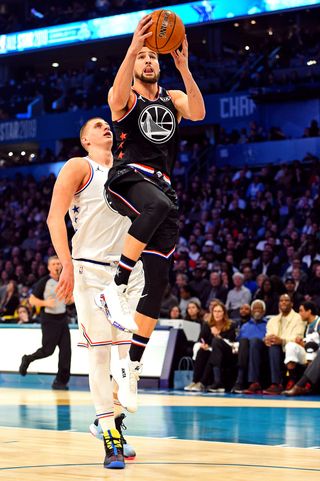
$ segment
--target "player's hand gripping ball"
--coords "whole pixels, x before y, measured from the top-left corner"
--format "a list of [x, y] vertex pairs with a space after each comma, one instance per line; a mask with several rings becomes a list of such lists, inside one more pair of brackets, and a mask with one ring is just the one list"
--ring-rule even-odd
[[149, 29], [153, 34], [145, 40], [145, 46], [160, 54], [168, 54], [178, 49], [182, 43], [185, 37], [185, 27], [180, 17], [170, 10], [157, 10], [152, 13], [153, 23]]

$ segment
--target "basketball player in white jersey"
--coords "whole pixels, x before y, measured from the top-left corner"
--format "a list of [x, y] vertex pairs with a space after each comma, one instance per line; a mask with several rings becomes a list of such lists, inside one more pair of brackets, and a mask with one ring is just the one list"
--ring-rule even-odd
[[[131, 342], [131, 334], [118, 329], [107, 322], [104, 313], [94, 304], [94, 298], [105, 284], [110, 283], [115, 274], [123, 245], [123, 241], [130, 224], [129, 220], [110, 209], [103, 197], [104, 186], [114, 159], [111, 151], [113, 140], [112, 132], [107, 122], [100, 118], [93, 118], [86, 122], [80, 132], [81, 144], [89, 154], [85, 158], [71, 158], [61, 170], [54, 187], [50, 209], [47, 221], [53, 245], [63, 267], [56, 291], [59, 299], [68, 300], [73, 294], [77, 310], [79, 327], [82, 339], [79, 345], [88, 348], [90, 390], [96, 410], [96, 417], [102, 429], [106, 454], [104, 464], [105, 468], [124, 468], [123, 436], [116, 428], [122, 408], [119, 402], [114, 404], [112, 382], [110, 378], [111, 351], [117, 350], [119, 363], [127, 366], [128, 352]], [[131, 307], [134, 311], [142, 292], [144, 283], [142, 263], [137, 268], [127, 289]], [[75, 231], [72, 241], [72, 256], [69, 249], [65, 216], [68, 211]]]

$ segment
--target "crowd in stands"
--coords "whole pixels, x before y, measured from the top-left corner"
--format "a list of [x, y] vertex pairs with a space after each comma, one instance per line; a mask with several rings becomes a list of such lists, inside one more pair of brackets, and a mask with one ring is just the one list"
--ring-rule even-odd
[[[320, 161], [314, 158], [303, 164], [298, 162], [279, 166], [268, 165], [254, 170], [246, 167], [234, 171], [230, 167], [218, 168], [212, 166], [204, 177], [194, 175], [186, 187], [184, 175], [177, 169], [175, 173], [175, 182], [180, 204], [180, 236], [174, 258], [171, 280], [163, 301], [161, 317], [184, 318], [197, 323], [203, 328], [214, 313], [213, 304], [219, 300], [218, 310], [223, 311], [230, 343], [234, 342], [244, 323], [251, 319], [252, 301], [262, 301], [263, 317], [278, 316], [283, 295], [290, 301], [290, 310], [297, 313], [304, 302], [313, 302], [316, 309], [320, 309], [320, 236], [319, 232], [320, 204]], [[23, 322], [36, 320], [36, 313], [31, 313], [31, 318], [19, 311], [21, 305], [28, 306], [27, 299], [30, 288], [39, 278], [47, 273], [46, 264], [48, 258], [53, 252], [46, 223], [46, 218], [55, 177], [51, 175], [36, 182], [31, 175], [27, 177], [19, 175], [13, 180], [2, 178], [0, 182], [0, 315], [5, 322], [18, 318]], [[232, 351], [223, 344], [224, 354], [229, 360], [234, 361]], [[70, 223], [68, 229], [71, 237], [72, 228]], [[303, 332], [299, 332], [296, 337], [303, 337]]]
[[[283, 131], [281, 127], [275, 126], [271, 127], [267, 132], [259, 125], [254, 121], [250, 123], [248, 128], [234, 129], [228, 133], [223, 127], [219, 128], [216, 134], [216, 143], [224, 145], [233, 144], [242, 144], [254, 142], [276, 141], [283, 140], [290, 138]], [[319, 137], [320, 133], [319, 123], [317, 119], [310, 120], [310, 125], [303, 130], [305, 131], [300, 133], [302, 138]]]
[[[221, 40], [221, 53], [214, 53], [207, 46], [195, 53], [190, 43], [189, 64], [203, 94], [231, 91], [245, 91], [249, 89], [254, 94], [261, 92], [279, 92], [301, 90], [307, 95], [314, 89], [318, 92], [320, 84], [320, 70], [317, 60], [320, 47], [319, 36], [319, 25], [308, 29], [295, 26], [287, 26], [272, 35], [255, 38], [254, 43], [249, 50], [239, 50], [239, 40], [236, 36], [231, 39], [227, 36]], [[105, 105], [107, 92], [118, 68], [119, 57], [104, 56], [97, 61], [83, 60], [79, 52], [79, 60], [77, 68], [69, 68], [65, 64], [55, 69], [40, 72], [33, 66], [10, 70], [7, 79], [3, 77], [0, 84], [0, 121], [27, 111], [28, 104], [37, 97], [46, 113], [89, 109]], [[161, 84], [167, 88], [185, 88], [171, 58], [167, 56], [161, 58]], [[274, 126], [267, 134], [262, 133], [264, 137], [279, 140], [286, 137], [279, 126]], [[240, 132], [232, 134], [232, 143], [243, 141], [251, 133]], [[274, 57], [270, 58], [271, 52], [279, 51]], [[63, 2], [59, 2], [68, 10], [69, 6]], [[309, 59], [316, 63], [308, 65]], [[73, 2], [82, 6], [82, 2]], [[78, 12], [76, 7], [73, 11]]]
[[[32, 0], [27, 3], [27, 9], [25, 2], [21, 2], [21, 5], [14, 3], [10, 5], [9, 1], [0, 14], [0, 29], [1, 33], [7, 33], [55, 25], [100, 17], [120, 14], [128, 12], [159, 7], [164, 4], [163, 0], [80, 0], [72, 0], [68, 2], [64, 0]], [[187, 0], [165, 0], [166, 6], [187, 2]]]

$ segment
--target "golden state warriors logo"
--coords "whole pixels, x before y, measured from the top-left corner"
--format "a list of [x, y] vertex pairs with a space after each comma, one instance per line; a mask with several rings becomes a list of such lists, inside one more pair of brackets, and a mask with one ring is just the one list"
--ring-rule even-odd
[[164, 106], [156, 104], [148, 106], [142, 111], [139, 117], [138, 122], [140, 130], [144, 137], [151, 141], [151, 142], [160, 144], [165, 142], [169, 140], [175, 132], [176, 124], [176, 119], [171, 110]]

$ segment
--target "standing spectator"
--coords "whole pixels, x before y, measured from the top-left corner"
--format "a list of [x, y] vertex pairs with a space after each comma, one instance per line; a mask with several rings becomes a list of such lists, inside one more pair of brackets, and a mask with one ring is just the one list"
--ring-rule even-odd
[[66, 303], [57, 299], [55, 289], [58, 284], [62, 266], [57, 256], [51, 256], [48, 261], [48, 266], [49, 274], [41, 279], [34, 285], [30, 299], [30, 305], [41, 306], [42, 346], [35, 352], [29, 355], [23, 355], [19, 371], [22, 376], [27, 375], [27, 370], [31, 362], [35, 360], [45, 358], [53, 354], [56, 347], [59, 346], [59, 355], [58, 372], [52, 386], [53, 389], [64, 390], [68, 389], [67, 385], [70, 377], [71, 349], [70, 335], [66, 313]]
[[271, 317], [267, 324], [267, 333], [265, 337], [265, 344], [268, 348], [271, 373], [271, 384], [267, 389], [263, 391], [264, 394], [275, 395], [280, 394], [283, 390], [282, 382], [283, 378], [283, 364], [286, 350], [286, 346], [290, 341], [294, 341], [298, 337], [303, 337], [305, 328], [305, 324], [302, 320], [299, 314], [292, 309], [292, 302], [288, 294], [281, 294], [279, 301], [279, 314]]
[[246, 304], [250, 304], [251, 298], [251, 294], [250, 290], [243, 285], [244, 281], [244, 277], [242, 273], [237, 272], [233, 274], [232, 279], [234, 284], [234, 288], [229, 291], [227, 297], [226, 303], [226, 307], [228, 311], [229, 316], [234, 320], [240, 320], [240, 309], [241, 305]]

